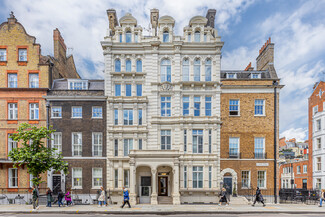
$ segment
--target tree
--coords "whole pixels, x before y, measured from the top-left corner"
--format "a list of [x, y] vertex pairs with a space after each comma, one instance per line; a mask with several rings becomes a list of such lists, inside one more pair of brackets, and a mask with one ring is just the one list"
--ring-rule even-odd
[[32, 126], [26, 123], [22, 123], [17, 130], [18, 132], [10, 136], [14, 141], [18, 142], [23, 141], [20, 143], [21, 147], [13, 149], [8, 155], [13, 162], [15, 168], [22, 165], [26, 165], [28, 173], [33, 175], [32, 183], [36, 186], [43, 182], [40, 175], [51, 169], [58, 171], [62, 170], [66, 175], [68, 172], [68, 164], [62, 160], [62, 156], [61, 153], [57, 153], [55, 149], [49, 148], [44, 145], [44, 141], [47, 139], [51, 139], [51, 135], [54, 131], [51, 126], [49, 130], [45, 127], [40, 127]]

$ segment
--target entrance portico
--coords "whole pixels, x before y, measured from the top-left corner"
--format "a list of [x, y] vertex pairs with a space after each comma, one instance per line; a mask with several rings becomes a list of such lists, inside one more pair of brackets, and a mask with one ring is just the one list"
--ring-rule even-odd
[[[136, 204], [136, 197], [139, 196], [139, 203], [149, 203], [154, 205], [158, 204], [158, 196], [165, 197], [172, 197], [172, 204], [180, 204], [179, 183], [179, 159], [180, 153], [176, 150], [170, 150], [166, 151], [156, 150], [132, 150], [129, 155], [130, 157], [130, 200], [131, 204]], [[149, 178], [151, 175], [151, 183], [149, 183]]]

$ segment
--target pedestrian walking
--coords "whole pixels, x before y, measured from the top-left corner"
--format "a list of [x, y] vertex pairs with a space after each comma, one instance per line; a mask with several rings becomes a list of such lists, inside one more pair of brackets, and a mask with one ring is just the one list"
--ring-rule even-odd
[[32, 196], [33, 210], [39, 209], [38, 199], [39, 197], [39, 193], [37, 189], [37, 187], [36, 189], [33, 185], [32, 190]]
[[258, 186], [256, 189], [256, 191], [255, 198], [253, 203], [252, 206], [255, 206], [255, 204], [257, 201], [262, 203], [264, 207], [265, 206], [266, 206], [264, 202], [264, 199], [262, 194]]
[[222, 189], [219, 195], [220, 197], [219, 204], [217, 205], [222, 205], [223, 202], [225, 202], [227, 207], [229, 204], [229, 202], [227, 196], [227, 192], [225, 188], [222, 188]]
[[129, 202], [129, 192], [124, 186], [123, 189], [123, 195], [124, 199], [123, 204], [121, 207], [122, 208], [126, 205], [124, 204], [128, 204], [129, 208], [131, 208], [131, 206]]
[[67, 206], [71, 205], [72, 202], [70, 189], [67, 189], [67, 191], [65, 195], [65, 199]]
[[319, 207], [322, 207], [322, 203], [325, 199], [325, 190], [323, 189], [322, 188], [320, 198], [320, 202]]
[[50, 207], [51, 207], [51, 205], [53, 201], [52, 192], [50, 188], [48, 188], [46, 193], [47, 199], [47, 205], [45, 206]]
[[60, 189], [58, 193], [58, 204], [59, 208], [61, 205], [64, 206], [63, 202], [62, 202], [64, 195], [61, 189]]
[[100, 195], [98, 199], [99, 204], [98, 207], [102, 207], [102, 206], [106, 205], [106, 193], [103, 187], [101, 185]]

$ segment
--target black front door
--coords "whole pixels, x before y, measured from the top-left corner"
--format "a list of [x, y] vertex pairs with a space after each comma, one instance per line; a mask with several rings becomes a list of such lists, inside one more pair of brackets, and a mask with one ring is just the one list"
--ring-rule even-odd
[[59, 190], [61, 189], [61, 175], [53, 175], [52, 180], [52, 184], [53, 188], [52, 190], [54, 195], [57, 195]]
[[224, 182], [223, 180], [224, 184], [223, 182], [223, 187], [226, 189], [227, 193], [231, 195], [232, 193], [232, 177], [224, 177]]
[[302, 182], [303, 187], [302, 185], [303, 190], [304, 189], [307, 189], [307, 179], [303, 179]]

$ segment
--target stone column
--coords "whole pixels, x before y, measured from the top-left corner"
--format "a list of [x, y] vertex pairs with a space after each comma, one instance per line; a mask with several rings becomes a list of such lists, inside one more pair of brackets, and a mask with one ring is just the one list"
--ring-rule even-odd
[[151, 199], [151, 203], [152, 205], [156, 205], [158, 204], [157, 195], [157, 178], [156, 180], [157, 173], [156, 175], [157, 171], [156, 169], [152, 169], [151, 171], [152, 175], [152, 188]]
[[130, 202], [132, 206], [136, 204], [136, 195], [135, 191], [136, 183], [135, 164], [134, 158], [131, 158], [130, 161], [130, 172], [129, 170], [130, 174], [129, 173], [130, 177]]
[[180, 190], [179, 183], [179, 162], [177, 161], [178, 162], [174, 162], [173, 177], [173, 194], [172, 192], [173, 204], [175, 205], [179, 205], [180, 203], [180, 197], [179, 188]]

